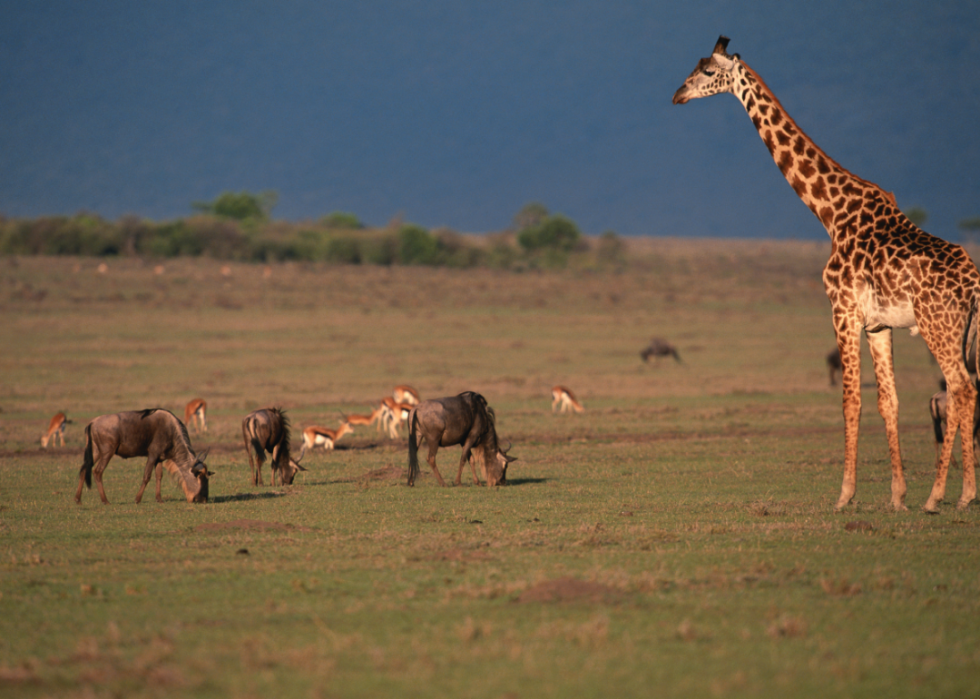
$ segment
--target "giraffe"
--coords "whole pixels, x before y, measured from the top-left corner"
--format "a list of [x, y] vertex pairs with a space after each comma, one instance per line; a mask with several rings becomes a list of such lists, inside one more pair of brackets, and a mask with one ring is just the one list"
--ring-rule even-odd
[[831, 237], [831, 253], [823, 275], [842, 363], [845, 446], [843, 484], [835, 508], [838, 512], [853, 500], [856, 489], [856, 467], [861, 406], [860, 381], [860, 336], [863, 329], [871, 352], [878, 386], [878, 409], [885, 423], [892, 471], [891, 507], [904, 511], [906, 490], [898, 434], [898, 404], [893, 365], [892, 328], [909, 328], [913, 334], [920, 333], [944, 374], [949, 389], [948, 432], [953, 437], [944, 441], [932, 489], [923, 510], [934, 514], [945, 495], [946, 478], [956, 431], [960, 429], [963, 458], [963, 489], [957, 506], [964, 509], [976, 496], [974, 449], [972, 434], [976, 389], [968, 375], [964, 356], [977, 331], [977, 312], [980, 301], [980, 273], [963, 248], [923, 232], [899, 210], [893, 194], [843, 168], [823, 152], [795, 123], [757, 73], [736, 55], [727, 54], [728, 37], [721, 36], [709, 58], [703, 58], [672, 99], [675, 105], [727, 91], [740, 100], [781, 172], [806, 206], [816, 215]]

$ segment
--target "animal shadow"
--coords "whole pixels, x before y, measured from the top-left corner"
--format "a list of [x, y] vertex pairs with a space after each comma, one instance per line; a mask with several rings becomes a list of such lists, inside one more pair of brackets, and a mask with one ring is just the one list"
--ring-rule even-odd
[[264, 492], [262, 493], [239, 493], [232, 495], [217, 496], [210, 498], [210, 502], [216, 504], [220, 504], [232, 502], [242, 502], [283, 497], [286, 493], [278, 492]]

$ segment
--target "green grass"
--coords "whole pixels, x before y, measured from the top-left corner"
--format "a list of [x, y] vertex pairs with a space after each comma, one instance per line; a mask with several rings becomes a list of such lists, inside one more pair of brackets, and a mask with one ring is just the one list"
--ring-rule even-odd
[[[167, 262], [161, 274], [135, 261], [113, 261], [103, 275], [90, 260], [22, 259], [1, 269], [0, 313], [5, 329], [0, 367], [0, 692], [6, 696], [407, 696], [522, 697], [666, 696], [972, 696], [980, 676], [976, 623], [980, 586], [975, 550], [980, 521], [976, 506], [958, 512], [959, 471], [951, 471], [948, 502], [937, 517], [920, 513], [931, 486], [934, 455], [927, 407], [938, 373], [920, 339], [895, 333], [909, 512], [890, 511], [887, 449], [872, 387], [865, 391], [857, 503], [839, 515], [832, 512], [840, 487], [843, 440], [839, 390], [829, 388], [822, 358], [834, 343], [819, 278], [826, 245], [665, 242], [624, 274], [452, 272], [448, 270], [230, 266], [204, 260]], [[481, 487], [438, 488], [426, 469], [415, 489], [406, 488], [406, 444], [361, 427], [333, 453], [313, 452], [290, 488], [251, 487], [240, 439], [240, 420], [254, 406], [285, 405], [295, 426], [336, 423], [340, 412], [365, 412], [397, 383], [412, 383], [426, 398], [478, 389], [496, 410], [501, 437], [514, 443], [507, 488]], [[192, 506], [168, 483], [164, 503], [133, 504], [143, 463], [115, 458], [105, 473], [108, 507], [90, 490], [74, 505], [84, 423], [98, 414], [159, 405], [176, 411], [197, 394], [208, 399], [210, 431], [194, 444], [211, 446], [211, 503]], [[653, 334], [677, 343], [685, 364], [642, 365], [637, 354]], [[549, 391], [554, 382], [572, 386], [588, 410], [582, 415], [552, 416]], [[69, 413], [68, 447], [41, 451], [36, 438], [58, 409]], [[454, 475], [459, 449], [440, 450], [442, 475]]]

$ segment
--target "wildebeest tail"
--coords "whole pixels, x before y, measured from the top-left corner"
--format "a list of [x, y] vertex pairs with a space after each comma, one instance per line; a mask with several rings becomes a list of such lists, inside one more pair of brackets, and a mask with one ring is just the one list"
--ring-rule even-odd
[[91, 423], [85, 427], [86, 444], [81, 471], [84, 475], [85, 479], [86, 487], [91, 488], [92, 478], [92, 473], [94, 465], [93, 449], [91, 433]]
[[411, 416], [409, 428], [408, 441], [409, 466], [408, 485], [412, 487], [416, 478], [420, 472], [418, 457], [418, 443], [416, 435], [418, 420], [416, 410], [413, 408], [411, 412]]

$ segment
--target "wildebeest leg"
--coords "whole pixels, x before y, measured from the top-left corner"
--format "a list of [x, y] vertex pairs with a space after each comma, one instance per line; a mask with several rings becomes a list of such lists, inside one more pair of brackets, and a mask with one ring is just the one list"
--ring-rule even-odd
[[[261, 474], [261, 467], [262, 463], [261, 458], [263, 454], [261, 447], [255, 449], [255, 441], [251, 434], [250, 424], [247, 422], [243, 426], [243, 434], [244, 444], [248, 458], [252, 474], [252, 479], [253, 485], [262, 485]], [[255, 461], [253, 459], [253, 448], [256, 452], [256, 457], [260, 459], [257, 470]]]
[[[468, 439], [463, 445], [463, 449], [458, 469], [457, 477], [455, 480], [454, 484], [458, 486], [461, 485], [461, 475], [465, 465], [472, 455], [472, 443]], [[474, 476], [476, 476], [475, 466], [473, 468], [474, 472]], [[479, 484], [479, 480], [477, 479], [477, 484]]]
[[159, 462], [155, 468], [156, 478], [156, 489], [155, 496], [157, 502], [162, 502], [161, 485], [163, 474], [164, 467], [163, 462]]
[[283, 478], [279, 462], [279, 454], [280, 446], [278, 443], [273, 449], [270, 464], [272, 475], [272, 485], [274, 488], [277, 484], [277, 475], [278, 477], [278, 483], [281, 487], [283, 484]]
[[[158, 458], [156, 454], [150, 454], [145, 467], [143, 482], [137, 493], [135, 501], [138, 505], [140, 503], [145, 489], [153, 475], [158, 463]], [[157, 502], [161, 501], [159, 478], [157, 484]], [[162, 462], [159, 467], [162, 468]]]
[[484, 449], [481, 449], [476, 452], [471, 454], [469, 461], [474, 478], [475, 485], [481, 485], [476, 466], [476, 459], [480, 460], [481, 464], [484, 464], [484, 473], [486, 470], [485, 465], [486, 453]]
[[429, 448], [429, 452], [427, 457], [427, 461], [434, 473], [440, 485], [445, 486], [446, 485], [437, 467], [435, 458], [438, 447], [438, 443], [434, 440], [430, 440]]
[[114, 454], [110, 453], [104, 456], [106, 457], [101, 457], [94, 467], [93, 472], [100, 496], [103, 504], [109, 504], [104, 488], [103, 483], [102, 475], [110, 460]]

